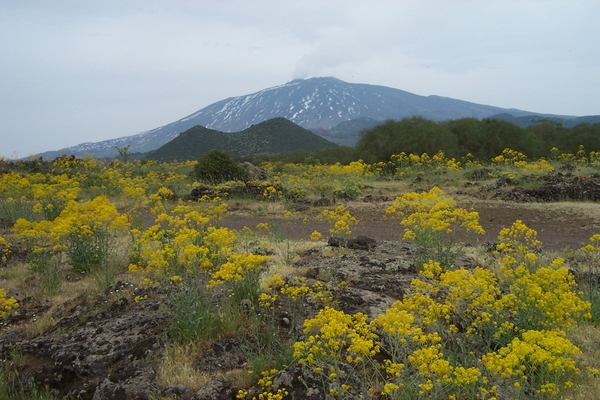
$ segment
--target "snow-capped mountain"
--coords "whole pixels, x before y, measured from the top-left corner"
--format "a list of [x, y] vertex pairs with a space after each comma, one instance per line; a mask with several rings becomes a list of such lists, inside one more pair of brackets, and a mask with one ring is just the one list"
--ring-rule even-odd
[[443, 120], [467, 117], [483, 118], [506, 112], [516, 117], [535, 114], [514, 109], [506, 109], [437, 96], [421, 96], [397, 89], [375, 85], [348, 83], [332, 77], [294, 80], [285, 84], [265, 89], [255, 93], [221, 100], [173, 123], [131, 136], [93, 143], [85, 143], [64, 149], [59, 152], [48, 152], [40, 155], [50, 158], [63, 154], [81, 155], [88, 153], [97, 156], [112, 156], [117, 154], [115, 147], [130, 145], [129, 151], [133, 153], [151, 151], [174, 139], [178, 134], [196, 125], [225, 132], [238, 132], [252, 125], [277, 117], [283, 117], [305, 128], [313, 130], [317, 133], [333, 128], [343, 122], [361, 118], [368, 118], [380, 121], [391, 118], [396, 119], [418, 115], [435, 120]]

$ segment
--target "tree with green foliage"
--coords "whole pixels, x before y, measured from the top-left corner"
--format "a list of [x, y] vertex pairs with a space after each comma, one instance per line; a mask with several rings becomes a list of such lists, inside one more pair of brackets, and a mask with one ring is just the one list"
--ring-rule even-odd
[[468, 153], [478, 159], [483, 159], [487, 153], [486, 148], [487, 144], [481, 121], [475, 118], [462, 118], [460, 119], [446, 121], [442, 123], [450, 132], [455, 137], [462, 156], [466, 155]]
[[128, 143], [127, 145], [123, 147], [113, 146], [117, 151], [121, 157], [124, 163], [128, 163], [130, 160], [131, 154], [129, 150], [132, 143]]
[[568, 130], [560, 131], [556, 142], [556, 146], [561, 152], [570, 153], [576, 153], [580, 145], [583, 145], [586, 151], [600, 151], [600, 124], [581, 123]]
[[502, 153], [504, 149], [509, 148], [525, 154], [529, 157], [538, 158], [544, 155], [544, 144], [542, 140], [534, 135], [526, 129], [518, 126], [511, 122], [498, 119], [488, 118], [481, 121], [482, 129], [486, 144], [484, 150], [480, 155], [475, 156], [480, 159], [490, 159]]
[[455, 157], [459, 155], [459, 150], [456, 137], [451, 134], [447, 127], [436, 122], [419, 116], [414, 116], [399, 121], [395, 120], [388, 120], [383, 123], [368, 130], [361, 132], [356, 148], [358, 156], [369, 163], [389, 160], [391, 155], [403, 152], [408, 153], [420, 154], [425, 153], [434, 154], [443, 149], [448, 157]]
[[551, 120], [543, 119], [545, 120], [535, 120], [531, 123], [527, 129], [533, 134], [537, 137], [544, 141], [548, 145], [548, 150], [552, 148], [555, 144], [557, 140], [561, 130], [563, 130], [562, 124]]
[[208, 152], [198, 159], [198, 162], [194, 168], [194, 177], [200, 181], [212, 184], [217, 184], [233, 180], [248, 181], [250, 178], [248, 171], [232, 158], [230, 154], [224, 151], [215, 149]]

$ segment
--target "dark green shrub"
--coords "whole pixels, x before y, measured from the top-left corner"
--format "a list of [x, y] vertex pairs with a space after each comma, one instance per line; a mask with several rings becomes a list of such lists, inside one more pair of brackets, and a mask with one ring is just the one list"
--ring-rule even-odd
[[247, 182], [250, 178], [249, 172], [233, 159], [227, 152], [219, 150], [211, 150], [200, 158], [194, 169], [194, 177], [200, 181], [211, 184], [217, 184], [233, 180], [237, 180]]

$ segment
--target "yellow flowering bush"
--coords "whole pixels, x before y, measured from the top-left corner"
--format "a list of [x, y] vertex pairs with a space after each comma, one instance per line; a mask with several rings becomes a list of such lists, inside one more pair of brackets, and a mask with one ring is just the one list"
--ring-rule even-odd
[[267, 182], [263, 182], [264, 189], [263, 192], [263, 198], [271, 201], [275, 201], [280, 200], [282, 196], [282, 192], [276, 188], [277, 187], [271, 185]]
[[583, 273], [598, 273], [600, 269], [599, 265], [600, 257], [600, 234], [594, 234], [589, 238], [588, 243], [581, 247], [575, 254], [578, 265], [578, 272]]
[[518, 263], [509, 258], [505, 258], [501, 265], [499, 273], [499, 283], [505, 292], [506, 301], [505, 306], [513, 311], [512, 321], [522, 329], [561, 329], [567, 331], [573, 328], [577, 323], [585, 318], [590, 318], [591, 303], [581, 300], [581, 293], [575, 291], [577, 285], [573, 277], [563, 265], [563, 259], [555, 260], [547, 266], [540, 267], [532, 273], [524, 262]]
[[526, 155], [515, 150], [507, 148], [502, 151], [501, 154], [491, 159], [491, 163], [498, 165], [509, 165], [522, 166], [527, 163], [527, 159]]
[[542, 394], [555, 395], [559, 393], [561, 386], [568, 387], [573, 384], [569, 379], [579, 373], [574, 357], [582, 352], [565, 337], [565, 333], [559, 330], [529, 330], [523, 332], [521, 336], [513, 339], [510, 343], [494, 352], [485, 354], [481, 357], [481, 361], [485, 368], [495, 377], [514, 382], [512, 386], [515, 397], [519, 397], [519, 393], [526, 384], [530, 385]]
[[149, 195], [148, 197], [150, 201], [151, 205], [151, 209], [153, 213], [158, 214], [164, 212], [165, 210], [164, 202], [174, 197], [174, 193], [169, 189], [163, 186], [161, 186], [156, 192]]
[[314, 305], [321, 306], [335, 306], [335, 301], [332, 291], [332, 288], [330, 284], [324, 284], [323, 282], [317, 281], [310, 285], [307, 284], [304, 278], [295, 277], [290, 283], [279, 282], [280, 289], [280, 293], [289, 297], [293, 300], [303, 299]]
[[527, 253], [540, 251], [541, 242], [537, 238], [537, 232], [534, 230], [528, 227], [521, 220], [517, 220], [508, 228], [503, 228], [500, 232], [498, 238], [498, 244], [496, 247], [496, 251], [510, 254], [521, 257], [524, 257]]
[[285, 284], [285, 282], [278, 273], [277, 271], [274, 271], [275, 274], [269, 278], [265, 283], [264, 279], [260, 286], [262, 291], [258, 297], [258, 307], [266, 310], [273, 311], [275, 308], [275, 303], [279, 297], [279, 291]]
[[[382, 394], [391, 398], [401, 398], [406, 393], [435, 398], [449, 396], [456, 398], [487, 398], [498, 395], [498, 387], [503, 379], [509, 382], [512, 397], [521, 397], [525, 390], [532, 389], [543, 395], [554, 395], [570, 384], [570, 379], [578, 373], [575, 356], [581, 352], [566, 338], [566, 333], [581, 321], [589, 317], [590, 304], [582, 299], [573, 278], [563, 264], [563, 259], [556, 259], [545, 266], [538, 260], [536, 271], [530, 271], [523, 261], [519, 263], [513, 257], [507, 256], [502, 261], [498, 273], [484, 268], [444, 270], [438, 262], [432, 261], [425, 263], [419, 277], [411, 282], [411, 290], [402, 298], [373, 320], [372, 324], [379, 332], [382, 353], [389, 356], [383, 361], [384, 377]], [[470, 351], [468, 358], [463, 356]]]
[[541, 175], [545, 175], [553, 173], [555, 169], [548, 161], [543, 158], [533, 162], [529, 162], [521, 166], [522, 170], [529, 173], [534, 174]]
[[405, 226], [403, 239], [415, 241], [419, 245], [431, 250], [426, 252], [423, 262], [430, 257], [442, 262], [444, 269], [453, 264], [454, 254], [451, 248], [453, 244], [453, 235], [458, 229], [462, 229], [480, 234], [485, 232], [479, 224], [479, 214], [475, 211], [470, 211], [456, 206], [456, 202], [452, 198], [447, 196], [437, 186], [425, 193], [409, 192], [396, 198], [391, 206], [386, 209], [386, 215], [392, 215], [401, 218], [401, 225]]
[[51, 168], [53, 172], [58, 173], [67, 173], [70, 175], [75, 174], [78, 172], [89, 172], [102, 166], [100, 161], [96, 159], [84, 159], [72, 156], [63, 155], [56, 158], [51, 162]]
[[[459, 398], [475, 398], [483, 393], [493, 393], [476, 362], [469, 358], [464, 359], [463, 363], [452, 362], [445, 354], [454, 354], [458, 351], [451, 343], [455, 341], [465, 341], [465, 331], [470, 325], [475, 325], [479, 315], [478, 310], [485, 309], [485, 304], [494, 301], [490, 299], [478, 299], [478, 294], [488, 295], [486, 288], [490, 278], [483, 269], [474, 273], [470, 279], [468, 271], [464, 270], [442, 272], [439, 263], [430, 262], [425, 265], [421, 275], [432, 282], [417, 280], [412, 281], [413, 291], [404, 299], [395, 303], [383, 314], [374, 319], [372, 324], [377, 327], [382, 338], [381, 343], [382, 352], [390, 355], [389, 359], [384, 360], [385, 377], [383, 394], [391, 398], [402, 398], [403, 393], [414, 393], [416, 397], [421, 396], [436, 398], [450, 395]], [[467, 280], [461, 287], [454, 288], [455, 284], [463, 278]], [[477, 349], [473, 341], [469, 348]], [[466, 341], [465, 346], [470, 344]]]
[[[207, 272], [212, 270], [221, 258], [221, 249], [218, 239], [224, 235], [215, 235], [215, 231], [221, 232], [208, 225], [209, 219], [197, 211], [181, 208], [178, 213], [169, 214], [165, 213], [160, 214], [155, 220], [156, 224], [146, 229], [143, 233], [137, 230], [131, 231], [134, 237], [133, 252], [129, 268], [130, 272], [140, 273], [155, 280], [162, 280], [174, 275], [185, 273]], [[228, 255], [230, 251], [229, 246], [235, 239], [234, 235], [229, 235], [223, 245]]]
[[36, 183], [32, 185], [33, 200], [37, 201], [41, 206], [41, 211], [46, 219], [53, 220], [59, 215], [70, 201], [76, 200], [80, 192], [80, 184], [77, 179], [69, 177], [65, 174], [55, 176], [51, 176], [44, 182]]
[[575, 155], [575, 159], [576, 163], [581, 164], [587, 164], [588, 162], [588, 158], [585, 149], [584, 145], [578, 145], [578, 150]]
[[256, 230], [262, 234], [264, 235], [268, 235], [270, 232], [270, 227], [268, 223], [261, 222], [256, 225]]
[[310, 240], [313, 241], [318, 241], [322, 240], [322, 235], [319, 231], [315, 230], [311, 233], [310, 238]]
[[351, 385], [353, 377], [344, 370], [343, 365], [347, 363], [352, 365], [363, 366], [379, 352], [380, 347], [373, 327], [366, 322], [366, 315], [359, 313], [350, 315], [326, 306], [324, 309], [320, 310], [314, 318], [308, 319], [304, 322], [304, 333], [307, 339], [294, 343], [294, 356], [300, 364], [304, 364], [320, 377], [323, 383], [325, 391], [334, 397], [346, 398], [360, 395], [359, 389]]
[[138, 272], [142, 269], [149, 275], [164, 278], [171, 275], [185, 272], [190, 273], [202, 271], [209, 272], [223, 261], [232, 251], [232, 247], [236, 239], [235, 233], [227, 228], [217, 228], [212, 226], [213, 218], [201, 204], [178, 204], [169, 212], [164, 211], [158, 214], [153, 225], [144, 232], [135, 231], [134, 252], [130, 269]]
[[50, 236], [56, 246], [62, 247], [65, 251], [72, 267], [77, 272], [85, 273], [106, 262], [118, 235], [127, 231], [129, 227], [129, 219], [127, 215], [121, 215], [111, 201], [105, 196], [99, 196], [93, 199], [81, 203], [71, 200], [60, 214], [53, 222]]
[[13, 234], [17, 235], [25, 246], [27, 250], [27, 261], [32, 272], [41, 272], [45, 270], [54, 254], [62, 252], [62, 246], [58, 245], [54, 246], [51, 236], [51, 232], [53, 228], [53, 222], [45, 220], [34, 222], [20, 218], [15, 223], [12, 230]]
[[[253, 400], [282, 400], [289, 394], [287, 390], [283, 388], [278, 389], [276, 393], [272, 393], [273, 389], [273, 379], [277, 372], [277, 369], [273, 369], [265, 371], [261, 372], [261, 377], [258, 382], [261, 388], [261, 393], [251, 398]], [[249, 392], [245, 390], [241, 389], [236, 395], [236, 399], [247, 399]]]
[[275, 200], [296, 201], [305, 198], [308, 192], [309, 182], [307, 178], [300, 173], [288, 173], [287, 168], [296, 168], [296, 165], [285, 164], [282, 168], [281, 172], [275, 175], [272, 182], [263, 182], [263, 186], [265, 190], [263, 193], [263, 197], [268, 200]]
[[[145, 183], [140, 176], [136, 180], [130, 179], [134, 181], [123, 186], [120, 198], [124, 205], [125, 210], [132, 216], [132, 219], [137, 220], [141, 220], [141, 214], [148, 204], [149, 203], [146, 191]], [[138, 226], [142, 224], [136, 221]]]
[[273, 310], [274, 308], [274, 304], [277, 300], [278, 296], [277, 294], [271, 294], [263, 292], [259, 295], [258, 300], [259, 307], [266, 309]]
[[142, 283], [151, 286], [169, 282], [169, 286], [173, 286], [173, 276], [197, 274], [206, 277], [208, 289], [223, 285], [235, 296], [239, 296], [241, 300], [247, 299], [258, 302], [259, 290], [259, 275], [268, 257], [247, 252], [236, 253], [237, 237], [234, 230], [222, 227], [216, 227], [211, 224], [223, 214], [223, 208], [220, 199], [216, 202], [212, 200], [186, 204], [181, 203], [173, 207], [170, 211], [165, 209], [157, 215], [154, 225], [142, 232], [136, 229], [131, 231], [134, 241], [129, 271], [143, 275]]
[[209, 287], [211, 287], [231, 281], [242, 281], [247, 274], [260, 272], [263, 264], [268, 260], [267, 256], [258, 255], [250, 253], [240, 254], [235, 253], [231, 255], [226, 262], [220, 265], [219, 269], [212, 274], [209, 283]]
[[373, 176], [372, 167], [360, 160], [346, 165], [338, 163], [331, 165], [312, 164], [268, 163], [264, 165], [274, 177], [272, 182], [267, 182], [264, 188], [272, 187], [269, 191], [267, 198], [282, 197], [286, 200], [296, 200], [304, 198], [312, 191], [321, 197], [332, 197], [352, 199], [361, 194], [365, 185], [364, 181], [369, 179]]
[[235, 231], [224, 227], [218, 228], [210, 226], [207, 230], [207, 232], [203, 239], [203, 243], [209, 250], [209, 257], [210, 265], [207, 266], [211, 271], [223, 262], [227, 257], [233, 253], [233, 247], [237, 239]]
[[31, 208], [30, 201], [32, 197], [31, 192], [31, 182], [24, 176], [15, 172], [9, 172], [0, 175], [0, 218], [4, 218], [14, 222], [20, 218], [31, 218]]
[[343, 238], [346, 238], [350, 236], [354, 225], [358, 224], [358, 220], [354, 217], [351, 214], [343, 205], [339, 205], [333, 210], [323, 210], [321, 218], [332, 225], [329, 231], [331, 235]]
[[16, 299], [12, 297], [7, 297], [5, 290], [2, 288], [0, 288], [0, 319], [4, 319], [16, 313], [15, 309], [19, 307], [19, 305]]
[[386, 214], [391, 214], [403, 218], [401, 224], [406, 226], [404, 237], [408, 239], [412, 239], [423, 245], [432, 245], [436, 239], [430, 236], [441, 231], [450, 234], [460, 227], [468, 231], [473, 231], [480, 234], [484, 233], [483, 229], [478, 222], [479, 217], [477, 212], [471, 211], [456, 207], [455, 201], [450, 197], [445, 196], [443, 192], [436, 186], [429, 191], [420, 193], [410, 192], [396, 198], [392, 205], [386, 209]]
[[454, 158], [448, 159], [442, 150], [441, 150], [431, 157], [426, 153], [421, 154], [423, 155], [401, 153], [392, 155], [388, 166], [379, 165], [379, 168], [383, 171], [392, 169], [398, 176], [403, 176], [415, 171], [423, 172], [428, 171], [436, 171], [440, 172], [445, 171], [457, 171], [462, 169], [462, 164]]
[[11, 251], [12, 244], [5, 239], [4, 237], [0, 236], [0, 264], [4, 264], [8, 261], [9, 255]]
[[461, 158], [461, 164], [466, 168], [478, 168], [482, 166], [482, 165], [481, 161], [476, 159], [471, 153], [467, 153], [464, 157]]
[[27, 197], [31, 198], [31, 184], [27, 177], [15, 172], [8, 172], [0, 175], [0, 198], [4, 199], [11, 198], [16, 198]]
[[198, 200], [202, 213], [209, 217], [212, 222], [214, 226], [219, 226], [223, 218], [226, 214], [228, 210], [228, 205], [221, 197], [217, 197], [209, 198], [205, 196]]
[[600, 254], [600, 234], [595, 234], [590, 237], [589, 242], [589, 243], [584, 246], [580, 248], [581, 251], [590, 253], [591, 254], [596, 254], [594, 255]]

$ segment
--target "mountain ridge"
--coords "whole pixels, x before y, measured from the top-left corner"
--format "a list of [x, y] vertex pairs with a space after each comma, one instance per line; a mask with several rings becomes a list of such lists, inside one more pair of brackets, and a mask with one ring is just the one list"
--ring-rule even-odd
[[573, 118], [575, 117], [536, 113], [513, 109], [508, 109], [469, 102], [435, 95], [423, 96], [390, 87], [358, 83], [349, 83], [333, 77], [297, 79], [284, 84], [266, 88], [254, 93], [225, 99], [211, 104], [187, 116], [169, 124], [134, 135], [104, 141], [84, 143], [58, 151], [42, 153], [37, 156], [54, 157], [65, 153], [77, 155], [87, 153], [97, 156], [113, 156], [117, 154], [115, 147], [130, 145], [130, 152], [144, 153], [155, 149], [176, 138], [178, 134], [196, 125], [225, 132], [238, 132], [252, 125], [277, 117], [283, 117], [307, 129], [316, 130], [330, 130], [343, 122], [361, 118], [370, 118], [374, 120], [398, 119], [418, 115], [437, 121], [469, 117], [481, 119], [500, 114], [508, 114], [518, 117], [533, 115], [541, 117]]
[[198, 125], [187, 130], [157, 149], [147, 154], [147, 158], [165, 161], [180, 161], [196, 159], [213, 149], [223, 150], [240, 156], [263, 153], [279, 153], [300, 150], [312, 151], [321, 148], [336, 147], [337, 145], [282, 117], [276, 117], [251, 126], [239, 132], [225, 132], [211, 129]]

